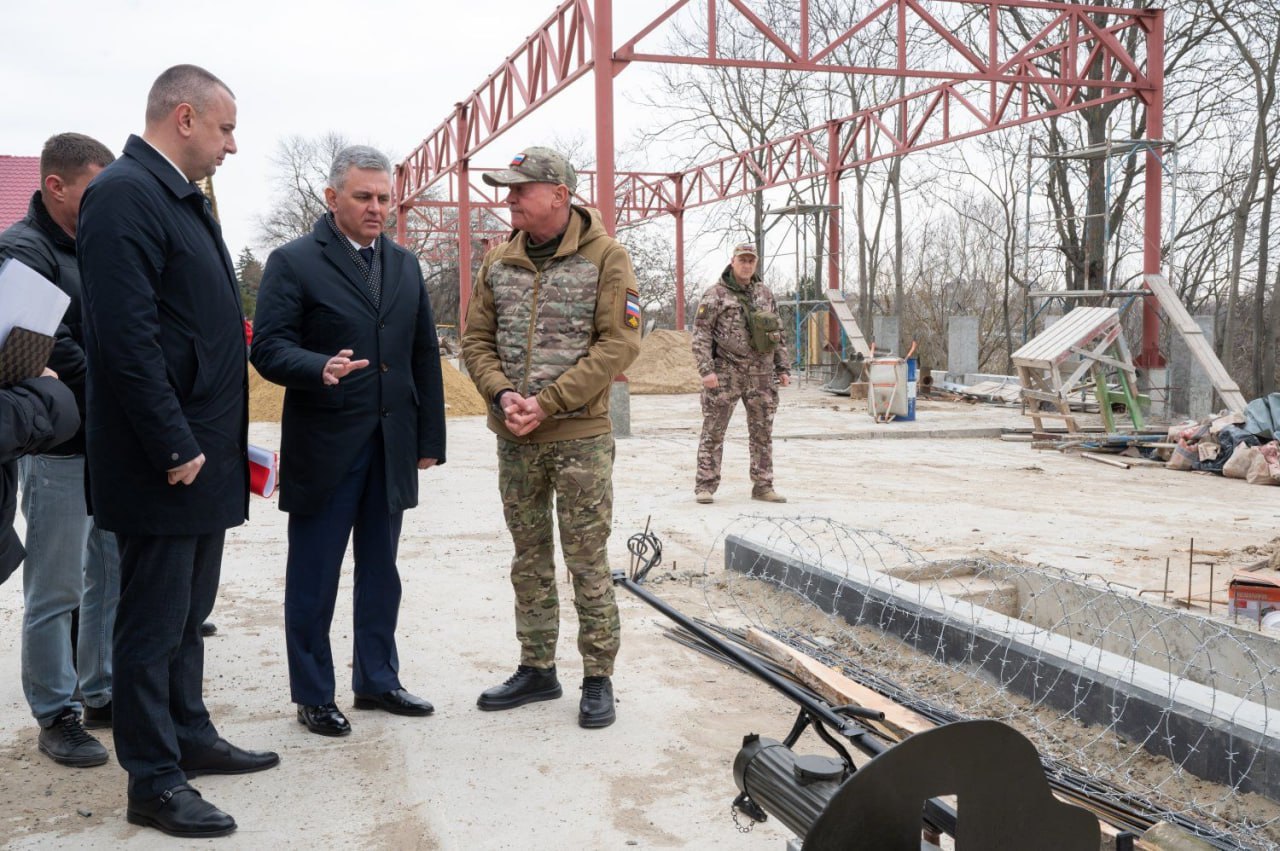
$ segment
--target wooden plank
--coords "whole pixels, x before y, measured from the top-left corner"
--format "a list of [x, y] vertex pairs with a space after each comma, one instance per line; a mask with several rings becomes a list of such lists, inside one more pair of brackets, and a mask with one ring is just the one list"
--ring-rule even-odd
[[825, 291], [830, 308], [835, 315], [841, 327], [848, 338], [851, 346], [865, 358], [872, 358], [872, 352], [843, 295], [839, 290], [829, 288]]
[[1113, 457], [1097, 453], [1085, 451], [1080, 453], [1081, 457], [1094, 461], [1123, 469], [1131, 469], [1131, 464]]
[[1147, 274], [1144, 278], [1145, 283], [1157, 299], [1170, 321], [1183, 337], [1194, 358], [1204, 370], [1226, 407], [1234, 413], [1243, 413], [1247, 404], [1239, 388], [1216, 355], [1201, 331], [1163, 275]]
[[832, 705], [856, 704], [865, 708], [881, 711], [885, 716], [884, 722], [876, 723], [893, 731], [899, 739], [936, 726], [929, 720], [790, 647], [756, 628], [749, 628], [746, 635], [747, 642], [771, 659], [785, 667]]

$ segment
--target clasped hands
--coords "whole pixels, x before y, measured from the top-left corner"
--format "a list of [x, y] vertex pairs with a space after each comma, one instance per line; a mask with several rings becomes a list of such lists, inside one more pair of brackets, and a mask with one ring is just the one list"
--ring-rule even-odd
[[504, 425], [514, 436], [522, 436], [534, 431], [547, 416], [534, 396], [524, 397], [512, 389], [500, 394], [499, 405], [504, 415]]

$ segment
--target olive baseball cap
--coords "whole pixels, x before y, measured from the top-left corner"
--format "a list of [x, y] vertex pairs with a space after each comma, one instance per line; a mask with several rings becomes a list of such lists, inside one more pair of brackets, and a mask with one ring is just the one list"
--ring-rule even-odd
[[565, 185], [571, 192], [576, 191], [577, 177], [576, 172], [563, 155], [549, 148], [536, 146], [527, 148], [514, 156], [507, 169], [482, 174], [482, 180], [492, 186], [506, 186], [517, 184], [542, 182]]
[[759, 255], [754, 242], [742, 242], [734, 246], [732, 256], [735, 259], [740, 256], [747, 255], [758, 258]]

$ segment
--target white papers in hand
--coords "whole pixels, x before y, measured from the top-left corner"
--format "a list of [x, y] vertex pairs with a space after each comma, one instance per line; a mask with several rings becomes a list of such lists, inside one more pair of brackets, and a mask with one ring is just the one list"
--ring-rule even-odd
[[15, 326], [52, 337], [61, 321], [70, 302], [69, 296], [40, 274], [18, 260], [11, 258], [0, 264], [0, 345]]

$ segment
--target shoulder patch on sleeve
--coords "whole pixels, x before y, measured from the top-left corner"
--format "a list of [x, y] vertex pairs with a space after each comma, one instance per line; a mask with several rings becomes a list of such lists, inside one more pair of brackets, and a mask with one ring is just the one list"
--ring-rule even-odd
[[641, 313], [638, 290], [629, 287], [626, 292], [626, 299], [624, 315], [625, 324], [632, 329], [639, 328]]

